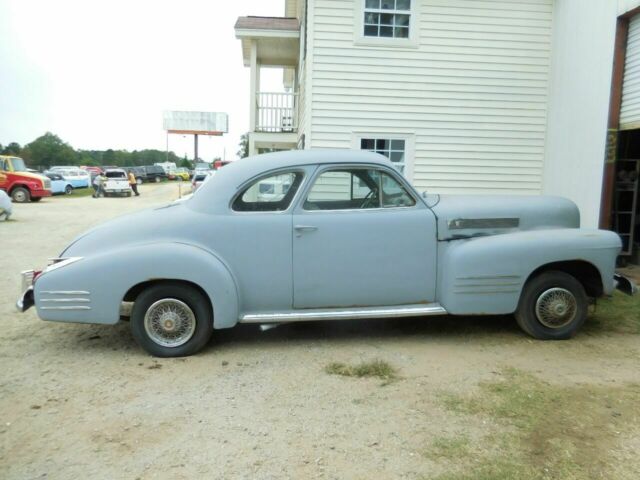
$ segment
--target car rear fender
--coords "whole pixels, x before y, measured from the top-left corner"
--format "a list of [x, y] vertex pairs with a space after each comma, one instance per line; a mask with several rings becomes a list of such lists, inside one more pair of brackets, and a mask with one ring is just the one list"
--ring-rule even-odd
[[620, 238], [614, 232], [599, 230], [575, 229], [551, 229], [545, 230], [528, 231], [444, 242], [439, 242], [440, 258], [437, 294], [440, 303], [451, 314], [510, 314], [516, 310], [523, 286], [533, 273], [547, 265], [562, 262], [584, 262], [596, 268], [600, 276], [603, 293], [610, 294], [615, 287], [614, 277], [615, 261], [621, 247]]
[[214, 318], [214, 328], [227, 328], [236, 325], [238, 317], [239, 305], [236, 283], [229, 269], [215, 253], [196, 245], [174, 242], [160, 242], [143, 244], [108, 250], [82, 259], [61, 268], [45, 272], [36, 280], [34, 292], [36, 308], [40, 317], [45, 320], [105, 324], [114, 324], [119, 320], [121, 303], [125, 298], [126, 294], [139, 285], [170, 280], [188, 282], [196, 285], [207, 295], [213, 308]]

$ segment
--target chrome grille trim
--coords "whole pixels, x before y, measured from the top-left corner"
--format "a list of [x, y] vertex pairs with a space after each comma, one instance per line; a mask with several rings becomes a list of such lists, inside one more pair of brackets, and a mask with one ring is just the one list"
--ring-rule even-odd
[[44, 306], [39, 308], [42, 310], [91, 310], [91, 307], [87, 306]]

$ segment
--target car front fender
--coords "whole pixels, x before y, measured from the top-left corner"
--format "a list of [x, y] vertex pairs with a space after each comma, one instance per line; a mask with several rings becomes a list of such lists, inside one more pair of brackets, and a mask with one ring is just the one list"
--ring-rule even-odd
[[112, 249], [85, 257], [61, 268], [53, 268], [39, 276], [34, 286], [34, 298], [38, 315], [45, 320], [105, 324], [117, 324], [120, 314], [120, 306], [127, 292], [134, 287], [143, 283], [167, 280], [175, 280], [193, 283], [204, 291], [212, 304], [214, 313], [214, 328], [229, 328], [237, 323], [239, 307], [238, 289], [232, 274], [225, 264], [215, 253], [196, 245], [176, 242], [157, 242]]
[[614, 277], [615, 261], [621, 247], [621, 241], [617, 234], [609, 231], [580, 229], [549, 229], [545, 230], [528, 231], [444, 242], [439, 243], [441, 248], [437, 292], [440, 304], [451, 314], [510, 314], [516, 310], [523, 286], [532, 273], [538, 269], [552, 263], [572, 261], [586, 262], [598, 270], [605, 294], [610, 294], [615, 286]]

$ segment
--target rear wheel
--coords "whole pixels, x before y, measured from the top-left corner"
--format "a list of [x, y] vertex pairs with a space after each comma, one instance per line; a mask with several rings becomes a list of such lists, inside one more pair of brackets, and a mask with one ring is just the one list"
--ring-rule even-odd
[[131, 331], [138, 344], [152, 355], [160, 357], [179, 357], [195, 354], [207, 344], [213, 332], [213, 321], [211, 309], [208, 301], [201, 292], [192, 287], [178, 283], [165, 283], [152, 286], [142, 292], [135, 301], [131, 316]]
[[154, 181], [157, 183], [160, 183], [161, 179], [160, 177], [155, 177]]
[[564, 272], [558, 271], [547, 271], [537, 276], [528, 281], [523, 290], [515, 317], [520, 327], [528, 334], [539, 339], [567, 339], [572, 337], [582, 325], [586, 319], [588, 311], [588, 298], [582, 284], [574, 277]]
[[31, 197], [30, 192], [26, 188], [20, 187], [16, 187], [11, 194], [12, 200], [17, 203], [26, 203], [30, 201]]
[[136, 181], [137, 185], [139, 185], [143, 184], [143, 179], [140, 177], [136, 177]]

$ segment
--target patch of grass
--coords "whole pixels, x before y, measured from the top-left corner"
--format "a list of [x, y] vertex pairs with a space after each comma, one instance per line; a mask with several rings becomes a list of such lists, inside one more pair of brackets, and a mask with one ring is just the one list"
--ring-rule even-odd
[[[73, 189], [73, 191], [68, 195], [60, 195], [60, 197], [67, 198], [80, 198], [90, 196], [92, 195], [94, 191], [93, 188], [76, 188], [78, 189]], [[58, 197], [58, 195], [55, 196]]]
[[585, 332], [609, 332], [633, 334], [640, 334], [640, 295], [636, 295], [632, 297], [615, 290], [613, 297], [604, 299], [598, 301], [594, 314], [591, 315], [585, 326]]
[[354, 365], [350, 365], [339, 362], [333, 362], [327, 365], [324, 369], [326, 373], [331, 374], [352, 377], [357, 377], [361, 378], [366, 377], [374, 377], [389, 381], [394, 380], [398, 378], [397, 370], [388, 363], [382, 360], [377, 359], [369, 362], [364, 362]]
[[501, 434], [488, 434], [479, 450], [469, 455], [469, 443], [462, 438], [437, 439], [424, 455], [450, 463], [453, 471], [436, 478], [440, 480], [503, 479], [565, 479], [610, 478], [611, 452], [616, 449], [619, 432], [638, 425], [637, 400], [640, 396], [640, 385], [632, 384], [612, 388], [585, 386], [560, 386], [552, 385], [526, 373], [513, 369], [503, 371], [502, 380], [480, 384], [480, 392], [471, 396], [443, 395], [442, 400], [446, 408], [456, 413], [489, 418], [501, 426]]

